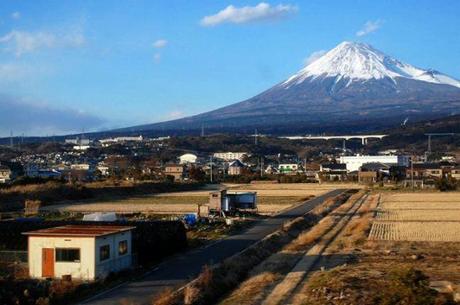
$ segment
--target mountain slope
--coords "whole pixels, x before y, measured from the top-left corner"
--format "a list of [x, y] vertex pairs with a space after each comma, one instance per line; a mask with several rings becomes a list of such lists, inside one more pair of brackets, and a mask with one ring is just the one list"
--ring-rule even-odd
[[254, 97], [244, 101], [212, 111], [183, 119], [135, 127], [124, 130], [141, 130], [198, 129], [204, 124], [207, 128], [224, 129], [240, 129], [256, 127], [262, 129], [281, 130], [287, 126], [301, 126], [306, 129], [320, 128], [333, 123], [339, 130], [345, 126], [357, 126], [358, 131], [373, 124], [378, 128], [388, 126], [409, 116], [413, 120], [434, 118], [457, 113], [460, 108], [460, 81], [434, 70], [424, 70], [390, 57], [366, 44], [349, 42], [343, 42], [286, 80]]

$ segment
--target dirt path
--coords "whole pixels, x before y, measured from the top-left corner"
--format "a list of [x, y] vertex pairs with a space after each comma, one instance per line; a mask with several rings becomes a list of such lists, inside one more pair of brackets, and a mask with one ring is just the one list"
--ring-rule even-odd
[[354, 202], [352, 206], [346, 211], [339, 220], [334, 222], [329, 226], [328, 231], [322, 238], [307, 251], [303, 257], [285, 277], [281, 282], [277, 284], [273, 290], [268, 295], [262, 303], [262, 305], [269, 305], [288, 304], [294, 292], [299, 285], [309, 274], [321, 258], [324, 252], [346, 226], [355, 215], [365, 201], [368, 195], [366, 194]]

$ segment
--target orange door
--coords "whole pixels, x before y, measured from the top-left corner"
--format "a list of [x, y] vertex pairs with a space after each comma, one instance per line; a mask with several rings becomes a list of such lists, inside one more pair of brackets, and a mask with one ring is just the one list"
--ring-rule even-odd
[[42, 277], [46, 278], [50, 278], [54, 277], [54, 249], [52, 248], [43, 248], [42, 251]]

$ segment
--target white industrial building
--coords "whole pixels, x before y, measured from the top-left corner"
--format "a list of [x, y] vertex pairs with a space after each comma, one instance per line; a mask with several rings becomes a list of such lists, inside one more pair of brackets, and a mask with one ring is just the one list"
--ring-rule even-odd
[[180, 156], [179, 157], [179, 163], [182, 164], [192, 164], [196, 163], [197, 159], [197, 156], [193, 154], [189, 153], [187, 153]]
[[116, 143], [135, 142], [143, 142], [144, 140], [143, 136], [141, 135], [137, 136], [133, 136], [117, 137], [113, 138], [101, 139], [99, 141], [103, 147], [107, 147], [111, 145]]
[[245, 152], [218, 152], [213, 154], [213, 157], [217, 159], [221, 159], [225, 161], [240, 160], [241, 160], [245, 157], [250, 155], [249, 154]]
[[403, 155], [357, 155], [355, 156], [341, 156], [339, 162], [346, 165], [347, 171], [350, 172], [354, 171], [358, 171], [363, 164], [370, 163], [382, 163], [391, 165], [402, 166], [408, 166], [410, 161], [410, 157]]
[[131, 232], [135, 227], [123, 226], [111, 226], [69, 225], [39, 230], [24, 233], [28, 238], [28, 251], [29, 275], [33, 278], [61, 278], [65, 276], [74, 279], [93, 280], [107, 276], [111, 272], [115, 272], [132, 267], [132, 251]]

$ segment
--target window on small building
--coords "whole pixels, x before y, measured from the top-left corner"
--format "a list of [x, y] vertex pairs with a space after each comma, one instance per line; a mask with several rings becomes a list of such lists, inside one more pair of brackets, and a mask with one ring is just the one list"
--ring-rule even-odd
[[76, 248], [56, 248], [55, 253], [56, 251], [56, 262], [79, 262], [80, 260], [80, 249]]
[[105, 245], [100, 247], [100, 261], [102, 261], [106, 260], [110, 258], [110, 245]]
[[118, 253], [120, 256], [123, 255], [127, 254], [128, 252], [128, 244], [127, 240], [124, 240], [119, 242]]

